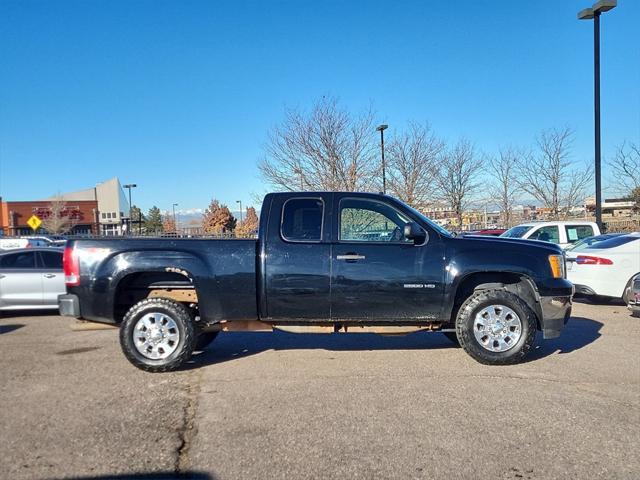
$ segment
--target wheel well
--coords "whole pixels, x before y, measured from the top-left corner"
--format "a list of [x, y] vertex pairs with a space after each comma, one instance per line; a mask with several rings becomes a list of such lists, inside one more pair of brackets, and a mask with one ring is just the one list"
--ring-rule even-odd
[[513, 293], [523, 299], [536, 315], [539, 330], [541, 327], [540, 319], [541, 313], [534, 282], [528, 277], [522, 274], [510, 272], [480, 272], [471, 274], [463, 278], [456, 291], [456, 294], [450, 320], [454, 325], [459, 308], [462, 304], [476, 290], [499, 289], [504, 289]]
[[150, 293], [154, 290], [162, 289], [167, 291], [176, 290], [182, 291], [187, 290], [194, 290], [195, 286], [190, 279], [181, 274], [173, 272], [141, 272], [128, 275], [121, 279], [117, 286], [114, 298], [114, 318], [118, 324], [120, 323], [128, 310], [134, 305], [140, 301], [150, 296]]

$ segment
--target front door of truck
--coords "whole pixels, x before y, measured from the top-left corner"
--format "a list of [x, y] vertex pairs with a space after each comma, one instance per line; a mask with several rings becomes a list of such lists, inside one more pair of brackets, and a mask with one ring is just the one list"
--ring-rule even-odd
[[412, 220], [407, 213], [403, 213], [391, 204], [373, 198], [344, 196], [338, 201], [337, 218], [334, 224], [337, 232], [332, 255], [332, 320], [377, 321], [421, 321], [436, 318], [440, 311], [443, 292], [443, 273], [442, 246], [439, 236], [434, 232], [426, 238], [423, 244], [418, 245], [404, 236], [404, 225]]
[[331, 217], [331, 194], [309, 194], [308, 196], [290, 197], [279, 195], [274, 197], [270, 210], [267, 241], [265, 247], [266, 257], [264, 261], [267, 317], [272, 320], [288, 322], [330, 321]]

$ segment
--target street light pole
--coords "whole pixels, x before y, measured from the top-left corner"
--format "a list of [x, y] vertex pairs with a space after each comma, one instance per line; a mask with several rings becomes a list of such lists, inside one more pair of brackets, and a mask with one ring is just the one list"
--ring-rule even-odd
[[242, 204], [241, 200], [237, 200], [236, 203], [239, 203], [240, 213], [240, 225], [242, 225], [243, 221], [243, 215]]
[[596, 208], [595, 206], [596, 222], [601, 231], [603, 230], [602, 217], [601, 166], [601, 129], [600, 106], [600, 14], [616, 7], [618, 1], [614, 0], [600, 0], [591, 7], [582, 10], [577, 14], [579, 20], [593, 20], [594, 26], [594, 128], [595, 170]]
[[131, 192], [132, 188], [136, 188], [138, 184], [127, 184], [122, 187], [128, 189], [129, 203], [130, 208], [129, 211], [129, 234], [133, 233], [132, 232], [132, 194]]
[[177, 225], [176, 216], [175, 207], [178, 206], [178, 203], [173, 203], [172, 206], [173, 212], [174, 230], [177, 234]]
[[376, 129], [376, 131], [379, 131], [381, 136], [381, 150], [382, 170], [383, 190], [383, 194], [386, 194], [386, 169], [384, 151], [384, 130], [388, 128], [388, 125], [384, 124], [380, 124]]

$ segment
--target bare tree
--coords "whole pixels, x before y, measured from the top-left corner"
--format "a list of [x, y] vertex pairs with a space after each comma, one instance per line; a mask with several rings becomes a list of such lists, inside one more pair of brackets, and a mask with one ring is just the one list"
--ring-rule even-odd
[[515, 180], [516, 178], [517, 165], [523, 155], [523, 153], [512, 147], [500, 148], [498, 155], [489, 157], [487, 164], [490, 177], [490, 183], [489, 192], [492, 198], [498, 203], [501, 213], [503, 226], [510, 229], [513, 219], [513, 208], [520, 192], [520, 188]]
[[534, 197], [550, 210], [553, 218], [559, 218], [562, 212], [564, 216], [584, 199], [585, 189], [592, 177], [592, 170], [586, 166], [575, 165], [570, 159], [573, 131], [567, 127], [561, 129], [550, 129], [542, 131], [537, 138], [537, 152], [523, 157], [518, 165], [518, 174], [517, 181], [521, 189]]
[[49, 234], [63, 234], [68, 232], [76, 225], [77, 221], [74, 217], [74, 212], [69, 210], [62, 196], [59, 195], [54, 197], [50, 204], [45, 218], [42, 218], [42, 226]]
[[630, 143], [625, 142], [617, 148], [614, 159], [607, 164], [612, 168], [615, 181], [625, 189], [625, 194], [630, 195], [640, 190], [640, 144]]
[[451, 206], [455, 213], [459, 228], [462, 228], [462, 215], [472, 199], [480, 184], [477, 176], [483, 164], [482, 160], [476, 158], [473, 145], [465, 139], [461, 139], [450, 149], [444, 152], [441, 158], [436, 177], [440, 198]]
[[428, 205], [434, 198], [434, 193], [436, 185], [436, 174], [441, 154], [444, 148], [444, 143], [435, 136], [428, 124], [421, 125], [416, 123], [410, 123], [408, 132], [394, 138], [390, 143], [388, 149], [388, 167], [389, 189], [392, 194], [406, 203], [415, 207]]
[[367, 191], [375, 188], [379, 169], [374, 131], [373, 113], [370, 109], [360, 116], [354, 116], [340, 107], [336, 98], [322, 98], [308, 115], [298, 110], [288, 110], [283, 124], [271, 130], [265, 150], [266, 156], [258, 165], [260, 171], [265, 180], [276, 187], [288, 190], [328, 190]]

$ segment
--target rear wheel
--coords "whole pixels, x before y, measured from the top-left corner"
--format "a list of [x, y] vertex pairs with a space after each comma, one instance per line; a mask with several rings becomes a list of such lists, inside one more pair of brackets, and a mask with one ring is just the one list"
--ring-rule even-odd
[[480, 363], [495, 365], [513, 364], [520, 362], [527, 354], [534, 343], [536, 330], [536, 316], [528, 305], [516, 295], [505, 290], [480, 290], [474, 292], [461, 306], [456, 319], [457, 336], [463, 349], [472, 357]]
[[185, 306], [172, 300], [161, 298], [151, 298], [140, 301], [128, 311], [123, 320], [120, 329], [120, 344], [126, 358], [136, 367], [149, 372], [163, 372], [177, 369], [189, 359], [196, 346], [196, 329], [190, 312]]

